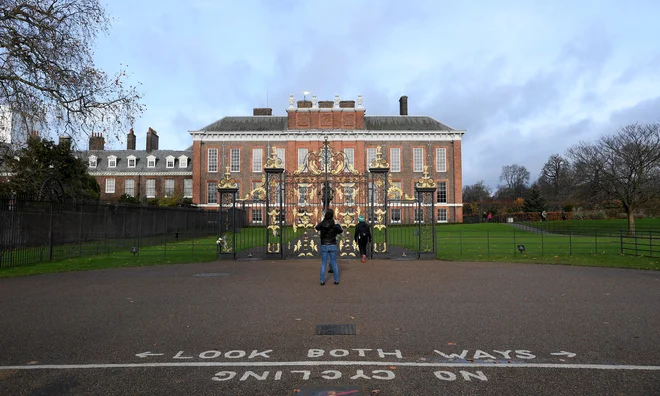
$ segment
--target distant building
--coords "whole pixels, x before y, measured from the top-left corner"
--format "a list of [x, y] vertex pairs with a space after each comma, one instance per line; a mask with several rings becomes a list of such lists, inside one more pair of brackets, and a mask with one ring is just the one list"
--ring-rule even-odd
[[184, 150], [159, 150], [158, 143], [159, 138], [155, 130], [149, 128], [146, 137], [146, 150], [136, 150], [136, 137], [132, 128], [127, 136], [127, 145], [126, 150], [105, 150], [105, 138], [100, 134], [93, 134], [89, 139], [89, 151], [80, 154], [88, 164], [88, 173], [96, 178], [100, 186], [101, 194], [100, 199], [104, 201], [117, 201], [123, 193], [137, 198], [141, 201], [177, 195], [187, 198], [193, 198], [192, 179], [192, 149]]

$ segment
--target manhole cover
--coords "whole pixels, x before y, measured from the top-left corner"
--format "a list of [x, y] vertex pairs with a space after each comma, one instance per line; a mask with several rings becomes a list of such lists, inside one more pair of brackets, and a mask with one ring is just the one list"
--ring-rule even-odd
[[356, 335], [356, 328], [354, 324], [348, 324], [336, 325], [325, 324], [321, 325], [317, 325], [315, 331], [315, 335]]
[[231, 274], [227, 273], [202, 273], [193, 275], [195, 277], [219, 277], [228, 276]]
[[330, 386], [328, 387], [305, 387], [295, 388], [291, 394], [293, 396], [326, 396], [330, 395], [363, 396], [365, 395], [363, 387], [359, 386]]

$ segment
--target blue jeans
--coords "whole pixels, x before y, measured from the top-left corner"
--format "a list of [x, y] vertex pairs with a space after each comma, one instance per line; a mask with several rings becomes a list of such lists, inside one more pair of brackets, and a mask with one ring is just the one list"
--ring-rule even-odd
[[321, 253], [321, 257], [322, 261], [320, 275], [320, 281], [325, 283], [326, 267], [329, 259], [330, 260], [330, 264], [333, 271], [334, 282], [339, 282], [339, 275], [337, 263], [337, 255], [338, 249], [336, 245], [320, 245]]

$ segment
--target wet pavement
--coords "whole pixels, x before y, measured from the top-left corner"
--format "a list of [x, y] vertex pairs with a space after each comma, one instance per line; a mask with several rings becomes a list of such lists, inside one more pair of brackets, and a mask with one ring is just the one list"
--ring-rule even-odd
[[374, 261], [340, 260], [340, 284], [319, 285], [319, 261], [311, 260], [221, 262], [117, 269], [0, 279], [0, 395], [329, 395], [470, 395], [529, 394], [632, 395], [660, 395], [660, 272], [633, 270], [525, 264], [382, 260]]

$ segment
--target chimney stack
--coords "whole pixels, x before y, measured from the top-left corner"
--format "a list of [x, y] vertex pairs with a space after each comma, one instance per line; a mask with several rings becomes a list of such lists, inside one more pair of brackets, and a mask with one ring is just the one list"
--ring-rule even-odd
[[339, 102], [339, 107], [342, 108], [355, 108], [355, 101], [349, 100], [343, 100]]
[[399, 101], [400, 103], [400, 115], [403, 116], [407, 116], [408, 114], [408, 97], [404, 95], [403, 97], [402, 95]]
[[135, 150], [136, 148], [136, 136], [135, 136], [133, 128], [131, 128], [128, 135], [127, 136], [127, 150]]
[[156, 131], [149, 127], [147, 134], [146, 143], [146, 151], [149, 152], [153, 151], [158, 150], [158, 142], [159, 138]]
[[298, 108], [312, 108], [312, 101], [306, 100], [298, 100], [297, 103]]
[[253, 111], [253, 116], [272, 116], [272, 108], [254, 108]]
[[89, 139], [89, 150], [104, 150], [105, 141], [103, 136], [102, 133], [95, 133], [93, 131]]
[[69, 149], [71, 147], [72, 139], [70, 136], [66, 135], [61, 135], [63, 136], [59, 136], [59, 143], [57, 143], [61, 146], [68, 145]]

